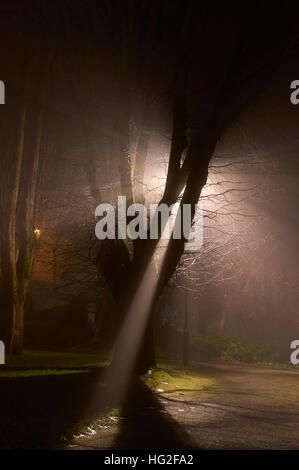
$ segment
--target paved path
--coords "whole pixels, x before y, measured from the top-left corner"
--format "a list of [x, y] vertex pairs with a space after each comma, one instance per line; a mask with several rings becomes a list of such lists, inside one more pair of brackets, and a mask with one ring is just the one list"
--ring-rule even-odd
[[[125, 419], [122, 426], [113, 426], [109, 429], [100, 429], [92, 436], [75, 439], [71, 445], [73, 449], [96, 448], [102, 449], [123, 448], [141, 448], [148, 449], [152, 445], [157, 447], [157, 443], [161, 442], [161, 448], [171, 442], [171, 437], [167, 443], [163, 442], [164, 428], [157, 423], [157, 415], [166, 420], [169, 426], [169, 433], [174, 432], [182, 437], [181, 444], [175, 443], [174, 449], [180, 445], [186, 448], [217, 449], [299, 449], [299, 372], [230, 365], [209, 365], [202, 368], [203, 376], [215, 378], [214, 384], [209, 388], [193, 393], [191, 399], [170, 394], [162, 394], [155, 398], [156, 404], [144, 407], [132, 418]], [[154, 433], [156, 440], [151, 440]], [[132, 439], [127, 438], [130, 432]], [[159, 433], [162, 440], [159, 442]], [[122, 441], [122, 436], [127, 437]]]

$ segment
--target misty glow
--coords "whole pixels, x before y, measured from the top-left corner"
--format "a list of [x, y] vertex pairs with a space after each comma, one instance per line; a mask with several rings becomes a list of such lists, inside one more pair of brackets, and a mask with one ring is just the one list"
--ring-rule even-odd
[[[142, 204], [131, 204], [126, 210], [126, 196], [118, 196], [117, 218], [114, 207], [111, 204], [105, 203], [100, 204], [96, 207], [95, 216], [100, 218], [96, 225], [95, 230], [96, 237], [101, 240], [106, 239], [124, 239], [128, 236], [131, 240], [142, 239], [159, 239], [159, 227], [161, 227], [162, 239], [170, 239], [171, 235], [176, 239], [186, 238], [185, 250], [190, 251], [201, 249], [203, 242], [203, 210], [200, 204], [195, 205], [194, 230], [192, 230], [191, 204], [183, 204], [181, 209], [179, 202], [170, 206], [166, 204], [151, 204], [148, 218], [147, 208]], [[127, 217], [129, 217], [130, 221], [127, 226]], [[117, 232], [116, 229], [116, 217], [117, 219]]]

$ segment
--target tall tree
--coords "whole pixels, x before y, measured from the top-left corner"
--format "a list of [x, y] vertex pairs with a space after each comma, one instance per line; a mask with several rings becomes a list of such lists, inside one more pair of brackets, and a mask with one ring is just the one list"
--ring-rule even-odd
[[[271, 80], [273, 71], [281, 59], [292, 31], [292, 21], [288, 12], [278, 7], [270, 12], [265, 7], [261, 8], [258, 17], [254, 5], [247, 5], [230, 10], [231, 16], [226, 22], [220, 20], [227, 8], [221, 5], [215, 14], [215, 9], [201, 7], [188, 9], [182, 28], [174, 99], [173, 134], [165, 190], [161, 203], [174, 204], [185, 187], [180, 204], [192, 204], [193, 216], [198, 199], [207, 180], [209, 165], [219, 138], [236, 115], [246, 107]], [[134, 244], [134, 254], [132, 262], [124, 253], [120, 258], [116, 243], [107, 241], [102, 247], [98, 258], [100, 266], [123, 313], [124, 317], [157, 245], [157, 240], [137, 240]], [[153, 314], [157, 300], [164, 286], [173, 274], [183, 252], [186, 239], [171, 239], [169, 243], [152, 302], [151, 311], [138, 360], [138, 369], [144, 370], [155, 363], [152, 332]], [[122, 352], [116, 351], [116, 360], [120, 360]], [[123, 260], [125, 256], [126, 262], [119, 265], [117, 259]], [[183, 161], [183, 151], [187, 154]], [[212, 27], [217, 23], [217, 29]]]

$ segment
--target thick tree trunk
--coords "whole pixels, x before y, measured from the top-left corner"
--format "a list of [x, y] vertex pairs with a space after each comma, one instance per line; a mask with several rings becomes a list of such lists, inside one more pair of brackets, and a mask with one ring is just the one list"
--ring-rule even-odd
[[[114, 285], [113, 295], [117, 314], [117, 327], [114, 352], [111, 367], [117, 370], [126, 356], [126, 351], [132, 347], [137, 349], [131, 364], [133, 372], [139, 374], [156, 365], [155, 349], [154, 344], [154, 330], [155, 298], [147, 297], [148, 292], [143, 291], [145, 288], [152, 289], [151, 282], [153, 274], [151, 271], [146, 274], [147, 280], [144, 284], [143, 280], [144, 276], [144, 272], [141, 266], [136, 266], [134, 270], [133, 266], [129, 273], [119, 281], [118, 285]], [[138, 325], [141, 321], [141, 326]]]
[[154, 314], [152, 313], [149, 318], [147, 323], [141, 344], [141, 348], [140, 349], [136, 360], [135, 369], [136, 374], [143, 374], [148, 370], [156, 366], [156, 356], [154, 336]]

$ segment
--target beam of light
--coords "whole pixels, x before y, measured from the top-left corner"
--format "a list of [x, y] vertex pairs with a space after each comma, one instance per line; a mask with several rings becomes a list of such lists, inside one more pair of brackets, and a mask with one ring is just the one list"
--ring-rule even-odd
[[[168, 246], [173, 228], [173, 225], [169, 219], [162, 231], [162, 235], [157, 244], [156, 248], [140, 282], [125, 317], [124, 321], [114, 345], [114, 351], [112, 363], [105, 373], [102, 379], [106, 386], [100, 398], [104, 403], [112, 402], [118, 406], [121, 406], [126, 397], [130, 384], [144, 335], [152, 308], [152, 304], [155, 297], [159, 279], [159, 274], [164, 264]], [[170, 219], [176, 215], [179, 204], [177, 204], [171, 213]], [[165, 235], [168, 231], [169, 237]]]
[[[104, 408], [108, 406], [120, 407], [124, 404], [131, 382], [138, 356], [152, 309], [153, 301], [157, 293], [159, 278], [159, 273], [163, 269], [174, 223], [179, 206], [179, 202], [174, 206], [167, 224], [164, 226], [162, 235], [157, 244], [151, 259], [147, 266], [142, 278], [138, 286], [133, 299], [126, 314], [124, 321], [114, 345], [114, 352], [111, 365], [107, 369], [101, 377], [101, 382], [105, 387], [99, 391], [98, 387], [94, 399], [98, 400], [103, 404]], [[166, 237], [166, 230], [170, 234]]]
[[[108, 371], [106, 379], [109, 390], [116, 400], [120, 401], [125, 397], [134, 369], [152, 307], [152, 302], [155, 297], [159, 276], [159, 271], [162, 269], [177, 214], [180, 205], [176, 202], [173, 206], [169, 219], [165, 226], [161, 237], [152, 256], [152, 258], [147, 267], [127, 313], [114, 347], [115, 355], [113, 359], [113, 366]], [[153, 267], [156, 267], [156, 276]], [[180, 194], [183, 194], [185, 187]]]
[[[112, 363], [104, 372], [96, 383], [89, 403], [85, 405], [87, 411], [88, 407], [98, 406], [101, 413], [106, 410], [117, 407], [121, 408], [124, 404], [131, 381], [134, 369], [152, 307], [152, 303], [155, 296], [159, 277], [158, 273], [162, 269], [169, 241], [160, 239], [135, 294], [117, 338], [115, 342]], [[158, 272], [154, 268], [158, 268]]]
[[[108, 369], [106, 377], [107, 386], [109, 391], [117, 401], [121, 401], [125, 396], [132, 376], [147, 324], [158, 284], [159, 275], [156, 276], [153, 267], [155, 265], [157, 274], [162, 268], [169, 243], [171, 237], [165, 237], [167, 230], [171, 236], [179, 206], [177, 202], [173, 207], [169, 220], [163, 230], [163, 233], [157, 245], [151, 261], [150, 261], [140, 282], [125, 318], [114, 347], [115, 354], [113, 360], [113, 366]], [[185, 190], [185, 186], [180, 195], [181, 198]]]
[[[113, 366], [108, 369], [105, 379], [107, 386], [109, 396], [113, 395], [114, 400], [120, 402], [125, 398], [132, 376], [138, 355], [144, 335], [158, 284], [158, 277], [155, 273], [154, 265], [160, 270], [163, 264], [169, 240], [163, 240], [159, 241], [151, 260], [147, 267], [130, 306], [114, 346], [115, 355], [112, 362]], [[153, 265], [152, 260], [156, 261]], [[157, 255], [158, 250], [160, 256]]]

